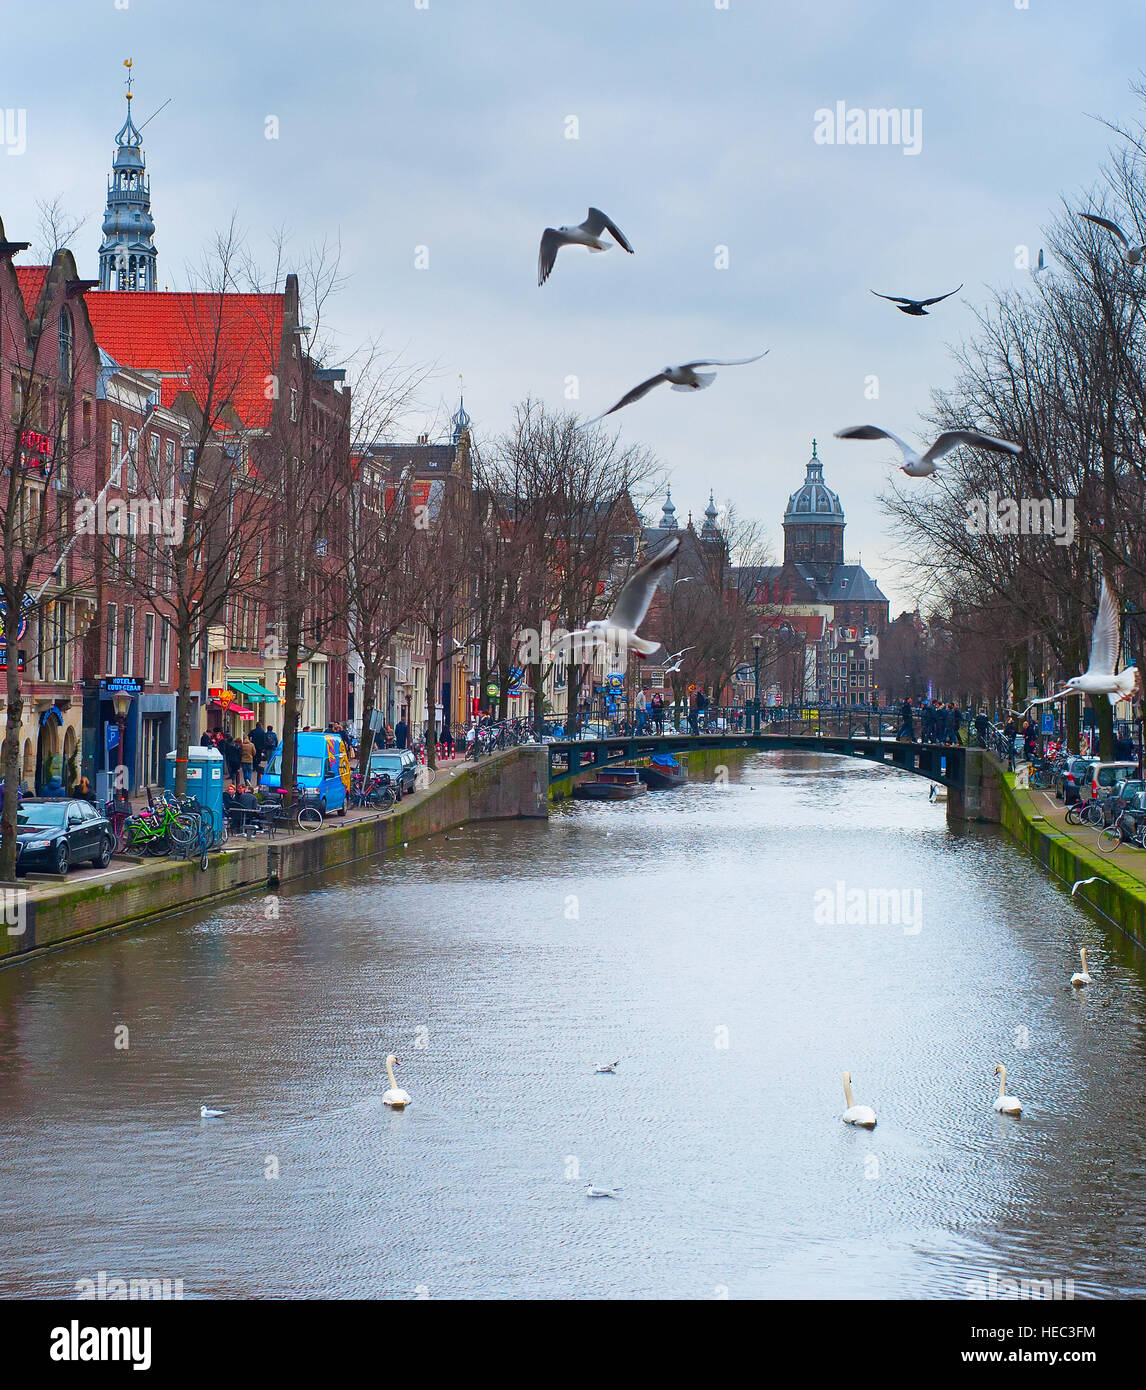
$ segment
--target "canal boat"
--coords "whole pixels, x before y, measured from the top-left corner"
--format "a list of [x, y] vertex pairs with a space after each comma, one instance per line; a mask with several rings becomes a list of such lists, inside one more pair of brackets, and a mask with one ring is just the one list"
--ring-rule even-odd
[[657, 754], [651, 759], [649, 764], [641, 769], [640, 775], [642, 780], [650, 789], [657, 790], [674, 789], [687, 783], [687, 774], [677, 759], [670, 754]]
[[579, 784], [573, 790], [573, 799], [594, 800], [628, 800], [647, 794], [648, 788], [641, 780], [638, 768], [625, 766], [616, 768], [604, 769], [598, 772], [594, 780]]

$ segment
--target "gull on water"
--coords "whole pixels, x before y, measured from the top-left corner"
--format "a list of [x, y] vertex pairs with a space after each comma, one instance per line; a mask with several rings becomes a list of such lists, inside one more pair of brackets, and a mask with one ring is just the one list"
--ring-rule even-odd
[[892, 432], [874, 425], [860, 425], [846, 428], [836, 432], [836, 437], [841, 439], [874, 440], [885, 438], [895, 443], [900, 449], [904, 461], [900, 468], [905, 474], [912, 477], [932, 476], [936, 471], [938, 460], [956, 448], [964, 444], [998, 453], [1020, 454], [1022, 449], [1020, 445], [972, 430], [954, 430], [942, 432], [928, 448], [921, 454]]
[[620, 1188], [602, 1188], [589, 1183], [585, 1190], [586, 1196], [592, 1198], [615, 1198], [622, 1189]]
[[707, 359], [666, 367], [658, 374], [646, 380], [628, 392], [607, 411], [586, 423], [592, 424], [640, 399], [661, 384], [667, 382], [672, 385], [672, 389], [681, 391], [707, 389], [716, 378], [716, 373], [698, 372], [697, 367], [744, 365], [761, 359], [769, 350], [763, 353], [741, 359]]
[[603, 252], [610, 249], [613, 242], [604, 239], [602, 234], [607, 231], [626, 252], [634, 255], [634, 249], [617, 225], [601, 210], [590, 207], [587, 218], [581, 224], [545, 229], [541, 238], [538, 263], [538, 286], [543, 285], [552, 272], [558, 251], [565, 245], [583, 245], [591, 252]]
[[644, 658], [657, 650], [661, 643], [644, 639], [637, 635], [637, 630], [646, 615], [661, 575], [679, 548], [682, 539], [675, 535], [659, 553], [639, 568], [624, 585], [607, 619], [588, 621], [585, 628], [575, 630], [561, 638], [557, 646], [564, 646], [575, 638], [589, 638], [593, 645], [611, 643], [630, 646]]
[[1035, 707], [1074, 694], [1097, 696], [1105, 694], [1113, 706], [1121, 699], [1130, 699], [1141, 693], [1139, 669], [1135, 666], [1126, 667], [1120, 674], [1116, 671], [1120, 640], [1119, 605], [1103, 575], [1097, 614], [1092, 632], [1087, 670], [1081, 676], [1070, 677], [1062, 691], [1031, 702], [1024, 714]]
[[204, 1104], [201, 1104], [200, 1111], [201, 1118], [216, 1118], [224, 1116], [227, 1112], [221, 1109], [211, 1108]]
[[955, 290], [942, 295], [923, 299], [914, 299], [907, 297], [880, 294], [879, 292], [870, 291], [876, 296], [894, 303], [901, 312], [913, 316], [927, 316], [928, 312], [926, 306], [937, 304], [956, 293], [963, 288], [962, 282]]
[[595, 1073], [599, 1074], [608, 1073], [615, 1073], [616, 1068], [619, 1064], [619, 1060], [609, 1063], [599, 1064], [595, 1066]]
[[1146, 245], [1140, 245], [1134, 246], [1116, 223], [1106, 218], [1088, 213], [1081, 213], [1084, 219], [1109, 231], [1121, 243], [1120, 254], [1125, 263], [1132, 267], [1141, 264], [1146, 257]]

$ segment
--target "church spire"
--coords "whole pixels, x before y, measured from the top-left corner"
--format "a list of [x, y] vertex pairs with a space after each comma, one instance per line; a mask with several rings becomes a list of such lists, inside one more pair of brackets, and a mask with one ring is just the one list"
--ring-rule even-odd
[[126, 118], [115, 138], [116, 146], [108, 187], [106, 208], [102, 226], [103, 238], [99, 250], [99, 281], [101, 290], [155, 290], [157, 286], [157, 251], [153, 243], [155, 225], [151, 214], [149, 180], [146, 174], [142, 135], [132, 118], [133, 82], [131, 58], [123, 62], [127, 69]]

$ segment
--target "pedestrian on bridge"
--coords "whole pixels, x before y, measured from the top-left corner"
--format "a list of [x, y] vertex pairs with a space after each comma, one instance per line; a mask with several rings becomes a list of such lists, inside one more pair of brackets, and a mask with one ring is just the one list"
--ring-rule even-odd
[[900, 708], [900, 727], [897, 735], [897, 739], [915, 742], [914, 713], [910, 696], [906, 696]]

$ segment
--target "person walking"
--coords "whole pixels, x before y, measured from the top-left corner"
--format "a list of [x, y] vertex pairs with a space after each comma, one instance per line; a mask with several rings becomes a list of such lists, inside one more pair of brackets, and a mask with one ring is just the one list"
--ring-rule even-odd
[[399, 719], [398, 723], [395, 727], [394, 734], [396, 747], [400, 749], [404, 749], [408, 746], [409, 732], [408, 726], [404, 717]]
[[235, 784], [240, 781], [242, 764], [243, 760], [241, 746], [234, 738], [227, 736], [221, 749], [226, 764], [228, 779]]
[[440, 742], [446, 758], [453, 758], [453, 738], [450, 727], [448, 723], [443, 723]]
[[264, 757], [264, 766], [268, 762], [278, 746], [278, 738], [272, 726], [268, 725], [265, 731], [263, 747]]
[[640, 736], [646, 732], [647, 720], [647, 697], [644, 688], [639, 688], [634, 700], [634, 709], [636, 726], [635, 733]]
[[245, 734], [240, 742], [241, 764], [242, 774], [247, 787], [254, 787], [256, 748], [249, 734]]
[[960, 741], [959, 733], [960, 725], [960, 710], [955, 702], [949, 702], [946, 717], [946, 741], [952, 745], [959, 745]]
[[989, 722], [985, 709], [981, 709], [975, 716], [974, 721], [977, 741], [980, 748], [987, 748], [987, 737]]
[[911, 699], [909, 695], [903, 701], [900, 711], [900, 728], [897, 734], [897, 739], [915, 742], [914, 715]]
[[664, 704], [662, 692], [654, 691], [651, 702], [652, 717], [657, 735], [663, 735], [664, 713]]

